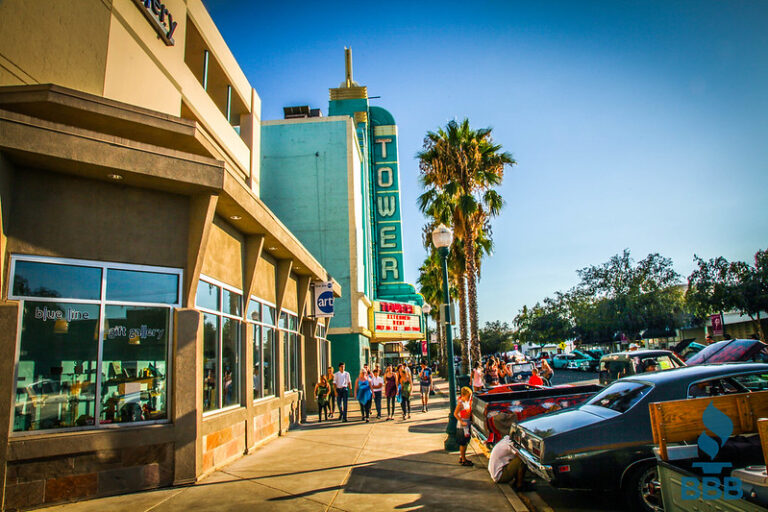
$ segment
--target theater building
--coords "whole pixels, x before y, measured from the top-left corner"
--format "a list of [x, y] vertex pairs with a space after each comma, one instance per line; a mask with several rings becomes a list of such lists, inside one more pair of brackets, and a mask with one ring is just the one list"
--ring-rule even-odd
[[356, 84], [352, 77], [351, 50], [346, 50], [346, 75], [339, 87], [330, 89], [329, 115], [325, 117], [308, 107], [290, 107], [285, 109], [285, 119], [264, 121], [262, 125], [262, 188], [266, 202], [341, 284], [346, 294], [336, 302], [336, 314], [328, 335], [334, 345], [334, 363], [345, 361], [351, 374], [355, 376], [363, 364], [382, 361], [385, 342], [423, 339], [421, 306], [424, 300], [404, 278], [397, 125], [392, 115], [384, 108], [370, 105], [366, 86]]
[[327, 321], [311, 315], [311, 283], [324, 281], [338, 298], [342, 287], [262, 199], [260, 99], [244, 75], [200, 0], [87, 0], [47, 3], [43, 13], [21, 0], [5, 0], [0, 3], [0, 441], [0, 482], [4, 510], [12, 510], [195, 481], [293, 426], [304, 414], [307, 377], [323, 370], [331, 356]]

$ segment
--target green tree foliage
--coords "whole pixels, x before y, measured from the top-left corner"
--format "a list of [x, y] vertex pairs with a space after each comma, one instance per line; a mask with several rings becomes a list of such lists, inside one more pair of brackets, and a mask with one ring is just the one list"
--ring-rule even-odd
[[739, 261], [729, 263], [723, 256], [707, 260], [694, 256], [694, 260], [698, 267], [688, 278], [688, 289], [686, 293], [686, 301], [690, 308], [698, 317], [703, 318], [710, 314], [729, 311], [737, 311], [741, 314], [749, 316], [760, 339], [765, 342], [765, 336], [761, 320], [761, 313], [768, 310], [768, 250], [760, 250], [755, 254], [754, 265]]
[[492, 322], [486, 322], [479, 332], [480, 342], [482, 353], [487, 354], [499, 353], [511, 350], [514, 340], [514, 331], [506, 322], [494, 321]]
[[610, 258], [606, 263], [586, 267], [577, 271], [580, 281], [577, 286], [565, 293], [559, 292], [530, 308], [524, 307], [515, 319], [519, 340], [531, 342], [552, 342], [577, 337], [587, 344], [610, 341], [623, 334], [632, 339], [637, 339], [645, 335], [662, 336], [673, 331], [684, 323], [686, 319], [682, 291], [679, 285], [680, 276], [674, 271], [671, 260], [653, 252], [637, 263], [632, 258], [628, 249]]

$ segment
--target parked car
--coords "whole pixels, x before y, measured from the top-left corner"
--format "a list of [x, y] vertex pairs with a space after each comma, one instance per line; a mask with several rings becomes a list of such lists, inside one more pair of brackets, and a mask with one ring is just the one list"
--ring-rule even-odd
[[668, 350], [636, 350], [605, 355], [601, 358], [599, 366], [599, 380], [600, 384], [606, 385], [620, 378], [645, 372], [652, 362], [655, 363], [657, 370], [666, 370], [686, 366], [686, 364], [672, 352]]
[[686, 365], [694, 365], [708, 363], [739, 362], [749, 361], [758, 362], [768, 362], [768, 346], [759, 340], [747, 339], [732, 339], [714, 343], [704, 348], [700, 351], [690, 356], [686, 361]]
[[555, 369], [563, 369], [567, 368], [572, 369], [580, 369], [580, 363], [589, 361], [593, 358], [577, 350], [575, 350], [567, 354], [558, 354], [554, 355], [550, 363]]
[[692, 397], [749, 392], [764, 389], [768, 383], [768, 364], [747, 363], [682, 367], [668, 371], [638, 374], [615, 381], [580, 406], [525, 420], [512, 426], [510, 436], [521, 457], [530, 470], [556, 487], [595, 490], [622, 490], [630, 507], [649, 512], [661, 510], [661, 498], [655, 485], [658, 480], [649, 408], [649, 404]]
[[566, 367], [568, 369], [583, 371], [596, 371], [599, 366], [599, 359], [587, 353], [578, 350], [574, 350], [569, 354], [576, 356], [574, 359], [570, 359]]

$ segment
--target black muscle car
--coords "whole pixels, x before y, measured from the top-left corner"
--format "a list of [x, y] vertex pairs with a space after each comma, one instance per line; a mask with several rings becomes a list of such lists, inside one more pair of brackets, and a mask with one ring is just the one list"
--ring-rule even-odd
[[511, 428], [510, 436], [524, 461], [530, 470], [556, 487], [572, 489], [607, 490], [621, 489], [625, 493], [629, 507], [646, 511], [662, 511], [650, 419], [649, 404], [662, 401], [764, 390], [768, 387], [768, 364], [744, 363], [693, 366], [650, 373], [638, 374], [615, 381], [582, 405], [520, 422]]

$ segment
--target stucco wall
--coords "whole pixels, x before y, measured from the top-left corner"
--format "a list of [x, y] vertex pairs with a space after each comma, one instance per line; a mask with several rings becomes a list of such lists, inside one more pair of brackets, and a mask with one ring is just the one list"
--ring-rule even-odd
[[211, 229], [202, 269], [202, 273], [238, 289], [243, 289], [243, 238], [241, 234], [219, 217], [215, 217]]
[[188, 226], [188, 200], [183, 196], [130, 187], [30, 169], [17, 169], [13, 183], [13, 199], [8, 237], [8, 252], [16, 253], [176, 267], [185, 267]]
[[32, 4], [24, 0], [3, 0], [0, 4], [0, 85], [15, 85], [41, 83], [54, 83], [95, 94], [102, 94], [107, 54], [107, 44], [110, 28], [110, 9], [107, 3], [100, 0], [87, 0], [46, 2], [45, 6]]
[[266, 257], [261, 257], [257, 264], [256, 277], [252, 293], [257, 297], [274, 304], [276, 303], [276, 299], [275, 266], [274, 262]]
[[262, 125], [261, 198], [340, 284], [345, 293], [335, 300], [334, 327], [348, 327], [352, 325], [350, 302], [350, 283], [349, 216], [347, 171], [348, 167], [347, 120], [325, 120], [317, 122], [305, 122], [286, 124], [272, 124], [268, 122]]

